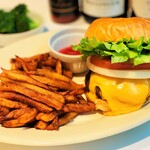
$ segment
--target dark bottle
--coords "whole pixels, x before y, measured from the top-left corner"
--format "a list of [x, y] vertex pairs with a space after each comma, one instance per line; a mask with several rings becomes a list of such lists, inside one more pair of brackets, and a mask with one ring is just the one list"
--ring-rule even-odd
[[127, 17], [128, 0], [83, 0], [83, 9], [82, 11], [86, 21], [90, 23], [96, 19], [98, 18], [105, 17]]
[[79, 11], [78, 0], [50, 0], [50, 5], [53, 22], [54, 21], [58, 23], [66, 23], [71, 22], [75, 20], [79, 17]]
[[132, 17], [136, 17], [134, 16], [139, 17], [150, 18], [150, 0], [131, 0], [132, 13]]

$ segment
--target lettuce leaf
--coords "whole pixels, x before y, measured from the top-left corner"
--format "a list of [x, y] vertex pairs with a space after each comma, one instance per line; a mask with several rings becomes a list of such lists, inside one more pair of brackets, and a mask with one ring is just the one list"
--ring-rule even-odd
[[144, 39], [144, 37], [142, 37], [138, 40], [133, 40], [132, 38], [128, 39], [123, 39], [117, 42], [111, 42], [113, 41], [105, 42], [96, 40], [96, 38], [91, 39], [85, 38], [81, 39], [80, 43], [78, 45], [74, 45], [72, 46], [74, 50], [78, 51], [81, 53], [86, 57], [92, 55], [98, 55], [104, 57], [110, 57], [111, 59], [111, 63], [125, 62], [128, 61], [133, 62], [133, 65], [137, 65], [145, 63], [150, 63], [150, 40], [149, 38], [146, 42]]

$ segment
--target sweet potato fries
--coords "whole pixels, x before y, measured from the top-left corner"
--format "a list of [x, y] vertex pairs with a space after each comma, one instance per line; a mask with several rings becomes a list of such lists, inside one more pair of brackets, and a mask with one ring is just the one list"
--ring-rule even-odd
[[41, 54], [26, 58], [22, 58], [17, 56], [11, 59], [11, 69], [9, 70], [2, 68], [2, 72], [0, 75], [0, 121], [1, 125], [8, 128], [23, 127], [33, 127], [37, 129], [46, 130], [58, 130], [60, 126], [62, 126], [66, 124], [72, 120], [77, 116], [82, 113], [91, 112], [95, 110], [95, 105], [82, 97], [85, 91], [84, 85], [75, 83], [72, 79], [73, 75], [71, 71], [65, 69], [61, 61], [54, 58], [48, 53], [43, 53], [45, 54]]

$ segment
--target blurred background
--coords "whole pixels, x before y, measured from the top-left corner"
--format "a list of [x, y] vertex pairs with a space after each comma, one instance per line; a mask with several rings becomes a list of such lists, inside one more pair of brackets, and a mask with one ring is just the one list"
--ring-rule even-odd
[[[131, 16], [145, 17], [149, 18], [150, 16], [150, 0], [97, 0], [41, 0], [10, 0], [1, 0], [0, 3], [0, 9], [11, 9], [18, 5], [19, 4], [26, 4], [27, 7], [29, 11], [32, 11], [36, 12], [40, 14], [44, 21], [44, 25], [45, 29], [44, 31], [52, 30], [60, 28], [65, 28], [69, 26], [78, 26], [82, 27], [87, 28], [88, 26], [94, 19], [102, 17], [133, 17]], [[4, 20], [0, 20], [1, 23]]]

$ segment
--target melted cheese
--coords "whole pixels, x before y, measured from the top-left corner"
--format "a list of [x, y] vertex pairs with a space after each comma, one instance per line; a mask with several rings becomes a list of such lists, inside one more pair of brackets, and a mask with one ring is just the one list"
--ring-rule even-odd
[[90, 92], [95, 95], [95, 87], [97, 86], [101, 89], [101, 93], [102, 99], [103, 99], [107, 100], [110, 110], [108, 111], [103, 111], [103, 114], [106, 115], [117, 115], [127, 113], [140, 109], [143, 104], [148, 96], [149, 96], [150, 92], [149, 83], [150, 85], [150, 79], [128, 79], [116, 78], [108, 77], [94, 73], [91, 74], [91, 75], [89, 87]]

